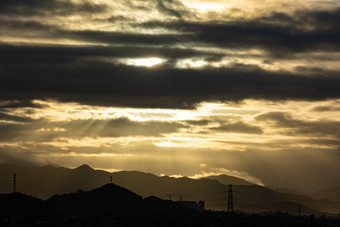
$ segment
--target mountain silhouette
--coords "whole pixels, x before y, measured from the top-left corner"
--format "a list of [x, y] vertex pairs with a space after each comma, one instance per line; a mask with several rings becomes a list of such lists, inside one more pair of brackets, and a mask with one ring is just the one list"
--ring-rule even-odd
[[215, 180], [223, 184], [228, 185], [230, 184], [235, 185], [253, 185], [253, 184], [243, 179], [227, 175], [223, 174], [221, 175], [211, 176], [203, 178], [204, 179], [208, 179]]
[[0, 194], [0, 226], [7, 226], [1, 224], [1, 221], [11, 218], [18, 220], [16, 224], [12, 223], [12, 226], [21, 226], [20, 222], [24, 220], [28, 221], [37, 220], [41, 220], [45, 218], [49, 217], [49, 212], [47, 212], [47, 207], [44, 201], [26, 194], [20, 193], [11, 193], [9, 194]]
[[[152, 174], [135, 171], [124, 171], [112, 173], [100, 170], [95, 170], [86, 164], [74, 169], [48, 166], [42, 167], [33, 166], [25, 167], [5, 164], [7, 165], [0, 165], [0, 181], [5, 183], [0, 185], [0, 192], [5, 193], [11, 192], [12, 188], [12, 174], [17, 173], [17, 190], [43, 199], [49, 198], [55, 194], [65, 194], [86, 191], [93, 193], [92, 190], [110, 182], [110, 177], [112, 177], [112, 182], [119, 187], [125, 188], [136, 194], [145, 198], [148, 197], [153, 201], [150, 196], [155, 196], [165, 201], [170, 199], [174, 201], [196, 201], [204, 200], [206, 209], [222, 210], [226, 210], [228, 194], [228, 188], [226, 179], [232, 179], [245, 185], [233, 185], [234, 209], [247, 212], [262, 212], [266, 211], [271, 212], [279, 211], [297, 214], [300, 203], [302, 208], [302, 214], [321, 213], [340, 213], [340, 203], [330, 201], [316, 200], [304, 195], [298, 195], [291, 193], [280, 193], [258, 185], [249, 185], [244, 181], [223, 176], [217, 179], [224, 179], [223, 184], [214, 179], [191, 179], [186, 177], [176, 178], [165, 176], [160, 177]], [[56, 201], [56, 196], [54, 196], [51, 201]]]
[[321, 190], [318, 191], [310, 194], [310, 196], [316, 199], [322, 199], [327, 200], [340, 202], [340, 186], [338, 187], [332, 188]]
[[74, 170], [84, 172], [88, 171], [86, 172], [89, 172], [95, 170], [89, 166], [90, 165], [84, 164], [80, 166], [74, 169]]
[[58, 207], [58, 210], [67, 213], [73, 212], [90, 215], [91, 214], [98, 215], [104, 213], [114, 213], [120, 215], [133, 213], [137, 212], [141, 209], [143, 198], [127, 189], [126, 189], [114, 184], [106, 184], [99, 188], [94, 189], [90, 191], [86, 191], [78, 190], [78, 192], [59, 195], [54, 195], [47, 201], [50, 207]]
[[[20, 193], [0, 194], [0, 226], [148, 226], [152, 227], [167, 226], [195, 226], [199, 227], [210, 226], [220, 227], [225, 226], [269, 226], [273, 227], [292, 226], [340, 226], [340, 220], [332, 218], [322, 217], [317, 217], [314, 215], [297, 217], [281, 212], [257, 214], [247, 214], [238, 212], [231, 214], [225, 212], [209, 211], [199, 212], [194, 209], [187, 208], [184, 202], [177, 202], [161, 199], [154, 196], [143, 198], [129, 190], [111, 183], [89, 191], [78, 190], [77, 192], [55, 195], [49, 199], [44, 201], [25, 194]], [[285, 202], [279, 205], [284, 207], [288, 210], [298, 205], [292, 202]], [[301, 206], [302, 209], [308, 209], [307, 207]]]
[[39, 198], [46, 199], [55, 194], [59, 194], [78, 191], [76, 190], [80, 189], [87, 191], [101, 186], [109, 182], [110, 173], [99, 170], [95, 170], [85, 164], [75, 169], [70, 169], [61, 167], [45, 166], [41, 167], [35, 166], [21, 166], [9, 164], [2, 164], [0, 167], [0, 180], [5, 183], [0, 185], [0, 193], [7, 193], [12, 191], [12, 177], [13, 173], [17, 173], [17, 186], [18, 190]]
[[[130, 224], [130, 226], [138, 226], [144, 222], [149, 224], [154, 222], [154, 226], [172, 226], [171, 223], [175, 224], [187, 219], [196, 219], [200, 222], [200, 216], [197, 210], [187, 208], [184, 204], [175, 202], [168, 200], [164, 200], [154, 197], [143, 198], [129, 190], [111, 183], [89, 191], [78, 190], [77, 192], [54, 195], [49, 199], [44, 201], [25, 194], [20, 193], [0, 194], [0, 223], [7, 220], [11, 220], [15, 225], [34, 224], [39, 220], [39, 223], [51, 224], [51, 220], [55, 221], [61, 226], [71, 226], [84, 224], [92, 226], [106, 226], [108, 221], [113, 225], [117, 221]], [[82, 224], [78, 222], [83, 220]]]

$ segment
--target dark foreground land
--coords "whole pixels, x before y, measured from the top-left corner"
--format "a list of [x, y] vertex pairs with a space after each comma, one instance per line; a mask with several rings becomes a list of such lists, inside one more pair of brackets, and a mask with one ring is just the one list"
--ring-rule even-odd
[[41, 200], [31, 196], [22, 193], [0, 194], [0, 226], [113, 226], [200, 226], [204, 227], [217, 226], [261, 226], [265, 227], [306, 226], [318, 226], [322, 227], [335, 226], [340, 226], [340, 218], [322, 216], [317, 218], [313, 215], [300, 217], [278, 212], [274, 213], [254, 214], [238, 213], [240, 212], [229, 213], [218, 211], [208, 211], [194, 207], [189, 207], [183, 202], [175, 202], [168, 200], [163, 200], [156, 197], [150, 197], [144, 198], [126, 189], [114, 184], [108, 184], [98, 188], [87, 192], [81, 191], [74, 193], [60, 195], [56, 195], [47, 200]]

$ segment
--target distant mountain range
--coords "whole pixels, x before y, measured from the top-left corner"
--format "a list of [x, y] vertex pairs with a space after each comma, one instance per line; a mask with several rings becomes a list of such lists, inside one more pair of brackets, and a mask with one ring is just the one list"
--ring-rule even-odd
[[13, 191], [12, 178], [13, 172], [17, 174], [17, 190], [43, 199], [49, 198], [55, 194], [73, 193], [79, 190], [88, 191], [106, 184], [110, 182], [110, 176], [113, 183], [144, 197], [155, 196], [165, 200], [182, 201], [197, 201], [201, 200], [205, 201], [206, 209], [222, 210], [226, 210], [228, 193], [228, 184], [233, 184], [233, 189], [234, 209], [249, 212], [275, 211], [288, 212], [294, 214], [298, 214], [300, 205], [302, 215], [307, 214], [333, 213], [335, 214], [340, 213], [340, 202], [317, 200], [307, 196], [289, 193], [282, 193], [274, 191], [262, 186], [254, 185], [244, 180], [226, 175], [209, 177], [202, 179], [191, 179], [186, 177], [176, 178], [165, 176], [160, 177], [152, 174], [134, 171], [125, 171], [110, 173], [105, 171], [92, 169], [89, 165], [83, 165], [74, 169], [48, 166], [42, 167], [32, 166], [28, 167], [6, 164], [0, 165], [0, 193], [7, 193]]
[[311, 197], [317, 199], [321, 199], [333, 201], [337, 201], [340, 202], [340, 186], [338, 187], [322, 190], [320, 190], [316, 192], [310, 194]]
[[243, 179], [232, 176], [227, 176], [229, 175], [221, 174], [223, 175], [219, 175], [206, 177], [203, 179], [208, 179], [215, 180], [225, 185], [231, 185], [229, 184], [236, 185], [253, 185], [253, 184]]

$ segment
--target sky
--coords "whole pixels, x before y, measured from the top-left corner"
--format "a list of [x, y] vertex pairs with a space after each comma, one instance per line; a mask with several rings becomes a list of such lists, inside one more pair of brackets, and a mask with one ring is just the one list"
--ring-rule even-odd
[[95, 168], [110, 171], [135, 170], [153, 173], [157, 175], [200, 177], [219, 174], [226, 174], [243, 178], [257, 184], [309, 191], [340, 186], [340, 1], [278, 0], [64, 0], [0, 0], [0, 163], [55, 165], [73, 168], [85, 163]]

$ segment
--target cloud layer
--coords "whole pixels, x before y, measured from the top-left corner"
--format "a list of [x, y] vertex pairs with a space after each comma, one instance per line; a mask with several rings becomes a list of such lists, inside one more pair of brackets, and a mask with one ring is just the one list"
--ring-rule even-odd
[[[83, 1], [79, 3], [68, 1], [1, 1], [1, 26], [3, 31], [1, 37], [1, 91], [0, 98], [4, 100], [37, 99], [45, 99], [54, 98], [63, 101], [74, 101], [87, 104], [125, 106], [187, 108], [203, 101], [243, 100], [248, 98], [285, 100], [289, 99], [302, 100], [321, 100], [339, 97], [339, 66], [339, 28], [340, 10], [335, 7], [331, 10], [296, 9], [289, 12], [268, 11], [265, 15], [248, 17], [229, 16], [226, 20], [218, 19], [211, 20], [179, 1], [147, 1], [143, 4], [133, 0], [129, 4], [121, 2], [115, 4], [111, 3]], [[110, 15], [110, 10], [115, 6], [127, 11], [146, 12], [151, 5], [156, 5], [156, 14], [166, 16], [164, 20], [155, 19], [152, 15], [141, 22], [137, 17], [119, 15], [114, 9]], [[125, 65], [129, 59], [146, 59], [152, 57], [164, 59], [164, 63], [154, 69]], [[75, 16], [80, 24], [76, 28], [71, 20]], [[81, 18], [88, 18], [82, 23]]]
[[340, 161], [339, 152], [340, 46], [340, 1], [264, 1], [240, 0], [236, 1], [174, 0], [119, 1], [89, 0], [76, 1], [70, 0], [0, 0], [0, 162], [56, 163], [67, 166], [74, 166], [86, 162], [98, 168], [113, 169], [135, 169], [162, 174], [197, 175], [218, 170], [244, 174], [267, 184], [292, 187], [308, 190], [317, 182], [325, 186], [337, 186], [340, 173], [336, 164]]

